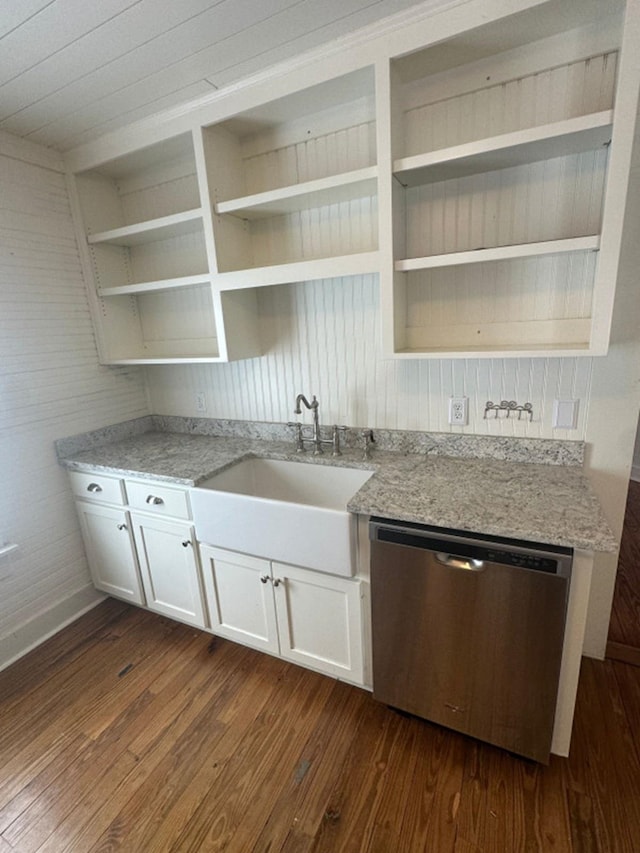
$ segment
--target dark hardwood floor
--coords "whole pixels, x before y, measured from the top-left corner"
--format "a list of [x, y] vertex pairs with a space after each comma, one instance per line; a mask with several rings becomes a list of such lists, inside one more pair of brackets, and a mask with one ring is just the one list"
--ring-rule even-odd
[[640, 668], [616, 662], [583, 661], [571, 758], [556, 758], [545, 768], [422, 721], [401, 716], [374, 701], [366, 692], [110, 599], [0, 675], [0, 853], [119, 851], [227, 851], [235, 853], [498, 853], [571, 851], [583, 853], [636, 853], [640, 848]]
[[640, 666], [640, 482], [631, 481], [629, 487], [619, 559], [608, 638], [607, 657], [624, 660]]

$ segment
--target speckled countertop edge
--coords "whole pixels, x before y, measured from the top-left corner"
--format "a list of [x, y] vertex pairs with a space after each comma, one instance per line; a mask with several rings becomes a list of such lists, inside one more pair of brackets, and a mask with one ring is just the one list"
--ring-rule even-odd
[[374, 450], [371, 461], [363, 462], [361, 451], [349, 450], [337, 459], [328, 454], [318, 458], [307, 453], [301, 458], [288, 443], [251, 438], [226, 437], [162, 432], [144, 432], [129, 438], [68, 455], [60, 462], [70, 470], [93, 471], [139, 479], [150, 479], [188, 486], [196, 486], [238, 461], [251, 456], [370, 469], [375, 473], [349, 502], [347, 508], [352, 512], [488, 534], [596, 551], [616, 551], [617, 544], [581, 467], [518, 462], [483, 458], [455, 458]]

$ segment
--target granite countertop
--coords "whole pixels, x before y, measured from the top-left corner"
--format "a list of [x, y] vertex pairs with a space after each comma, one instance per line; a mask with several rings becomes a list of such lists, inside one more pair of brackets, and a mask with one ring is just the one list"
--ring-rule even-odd
[[307, 452], [303, 458], [296, 454], [290, 442], [165, 432], [147, 432], [85, 451], [67, 453], [60, 461], [67, 469], [83, 471], [99, 470], [110, 474], [163, 481], [188, 486], [195, 486], [234, 463], [252, 456], [370, 469], [375, 473], [348, 503], [351, 512], [595, 551], [616, 551], [617, 544], [582, 468], [576, 465], [556, 465], [517, 462], [483, 458], [454, 458], [374, 450], [370, 461], [363, 462], [361, 452], [347, 449], [342, 456], [335, 458], [328, 453], [318, 459]]

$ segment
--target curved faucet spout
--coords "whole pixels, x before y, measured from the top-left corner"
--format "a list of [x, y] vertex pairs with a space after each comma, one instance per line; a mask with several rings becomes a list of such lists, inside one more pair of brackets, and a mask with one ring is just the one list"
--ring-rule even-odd
[[296, 414], [301, 414], [302, 412], [300, 405], [303, 402], [307, 409], [317, 412], [319, 405], [315, 395], [313, 395], [311, 403], [309, 403], [304, 394], [297, 394], [294, 412]]
[[310, 403], [303, 394], [297, 394], [294, 412], [297, 415], [302, 414], [301, 403], [312, 412], [313, 420], [313, 429], [311, 441], [314, 447], [314, 454], [322, 454], [322, 442], [319, 423], [319, 402], [314, 394]]

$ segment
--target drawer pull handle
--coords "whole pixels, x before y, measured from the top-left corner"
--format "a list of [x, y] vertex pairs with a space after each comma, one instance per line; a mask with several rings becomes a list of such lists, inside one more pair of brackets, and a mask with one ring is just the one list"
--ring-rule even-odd
[[283, 582], [282, 579], [276, 578], [273, 582], [274, 587], [278, 587], [279, 586], [284, 583]]
[[146, 499], [146, 503], [148, 504], [157, 505], [162, 505], [164, 502], [162, 498], [156, 496], [150, 495], [148, 495]]
[[127, 530], [127, 525], [123, 523], [121, 523], [117, 525], [117, 529], [121, 531], [126, 530]]
[[191, 541], [187, 540], [183, 540], [181, 544], [185, 548], [189, 547], [192, 544]]
[[102, 488], [98, 483], [92, 482], [87, 487], [87, 491], [94, 493], [101, 492]]
[[269, 580], [269, 576], [267, 575], [261, 575], [260, 577], [260, 581], [262, 584], [266, 584]]

